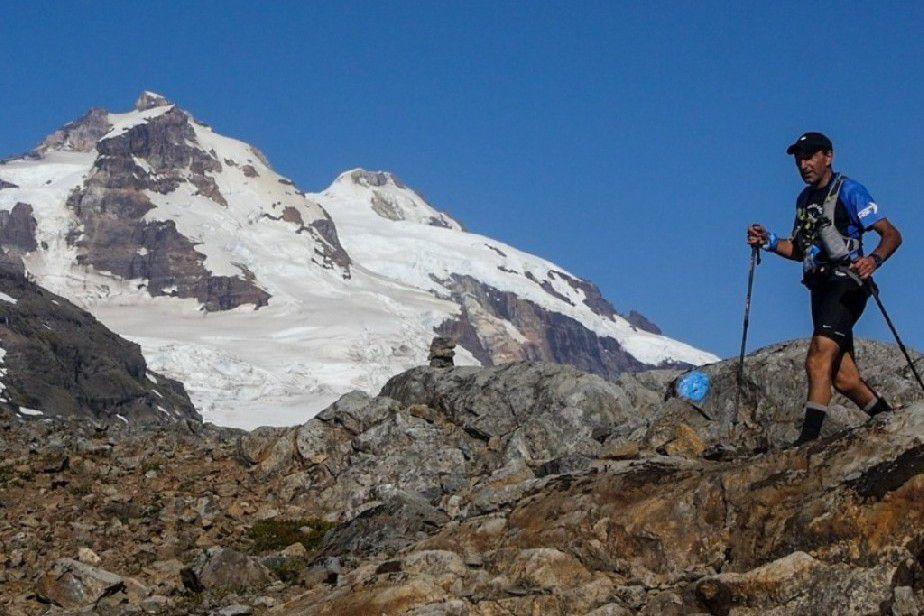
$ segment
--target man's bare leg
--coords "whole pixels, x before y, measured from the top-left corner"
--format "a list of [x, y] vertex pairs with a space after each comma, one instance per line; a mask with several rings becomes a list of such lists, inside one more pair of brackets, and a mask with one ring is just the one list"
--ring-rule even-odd
[[799, 445], [818, 438], [831, 399], [835, 368], [839, 366], [842, 353], [837, 342], [829, 338], [821, 336], [813, 336], [809, 348], [805, 363], [805, 367], [809, 383], [809, 390], [801, 432], [794, 445]]
[[832, 397], [833, 377], [835, 373], [835, 367], [840, 361], [842, 354], [838, 343], [831, 339], [823, 336], [813, 336], [809, 348], [805, 363], [809, 384], [808, 402], [825, 407], [830, 403]]
[[880, 413], [892, 410], [888, 403], [874, 391], [867, 384], [861, 377], [857, 366], [851, 352], [846, 352], [842, 354], [834, 380], [835, 389], [850, 399], [861, 409], [871, 416], [875, 416]]
[[865, 409], [877, 401], [878, 397], [874, 391], [862, 380], [860, 373], [851, 352], [842, 353], [835, 375], [834, 384], [835, 389], [855, 403], [861, 409]]

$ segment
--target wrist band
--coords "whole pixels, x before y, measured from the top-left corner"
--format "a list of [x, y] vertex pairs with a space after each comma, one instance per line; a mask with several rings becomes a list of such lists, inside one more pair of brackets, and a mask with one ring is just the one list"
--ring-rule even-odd
[[872, 253], [869, 256], [876, 262], [877, 270], [883, 264], [884, 260], [878, 254]]
[[761, 247], [765, 250], [769, 252], [776, 252], [776, 249], [779, 242], [778, 236], [774, 233], [770, 233], [768, 237], [768, 241]]

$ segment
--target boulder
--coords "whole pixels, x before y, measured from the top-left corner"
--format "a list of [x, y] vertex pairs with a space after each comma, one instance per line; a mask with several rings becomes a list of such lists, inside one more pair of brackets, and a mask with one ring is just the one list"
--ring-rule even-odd
[[231, 592], [237, 592], [262, 589], [272, 581], [272, 575], [269, 570], [254, 559], [240, 552], [229, 548], [213, 547], [202, 553], [191, 569], [202, 588], [212, 591]]
[[124, 588], [123, 578], [115, 574], [71, 559], [58, 559], [52, 569], [38, 581], [38, 594], [46, 598], [51, 602], [66, 609], [74, 609], [94, 605], [104, 597], [120, 591]]
[[331, 531], [322, 545], [321, 554], [340, 557], [379, 554], [391, 555], [405, 547], [428, 536], [448, 521], [448, 516], [417, 495], [399, 491], [395, 491], [380, 504], [361, 513], [348, 523]]

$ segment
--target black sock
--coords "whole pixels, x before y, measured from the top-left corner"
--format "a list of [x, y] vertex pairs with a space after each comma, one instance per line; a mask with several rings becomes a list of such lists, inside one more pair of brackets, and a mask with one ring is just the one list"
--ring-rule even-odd
[[870, 417], [874, 417], [880, 413], [887, 412], [892, 410], [890, 406], [883, 397], [877, 397], [874, 402], [868, 404], [864, 410]]
[[804, 443], [818, 438], [819, 437], [826, 414], [827, 407], [816, 403], [807, 402], [805, 406], [805, 414], [802, 427], [801, 432], [795, 444], [800, 445]]

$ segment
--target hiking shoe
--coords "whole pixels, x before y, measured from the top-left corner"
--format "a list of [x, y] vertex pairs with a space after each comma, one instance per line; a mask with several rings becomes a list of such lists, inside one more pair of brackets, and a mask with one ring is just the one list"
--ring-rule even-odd
[[889, 404], [884, 399], [880, 397], [876, 401], [874, 405], [870, 408], [866, 409], [866, 413], [872, 418], [880, 414], [885, 412], [889, 412], [893, 410]]
[[817, 439], [820, 435], [824, 419], [826, 415], [825, 411], [818, 405], [810, 403], [805, 406], [805, 414], [801, 431], [799, 436], [792, 446], [798, 447], [806, 443]]

